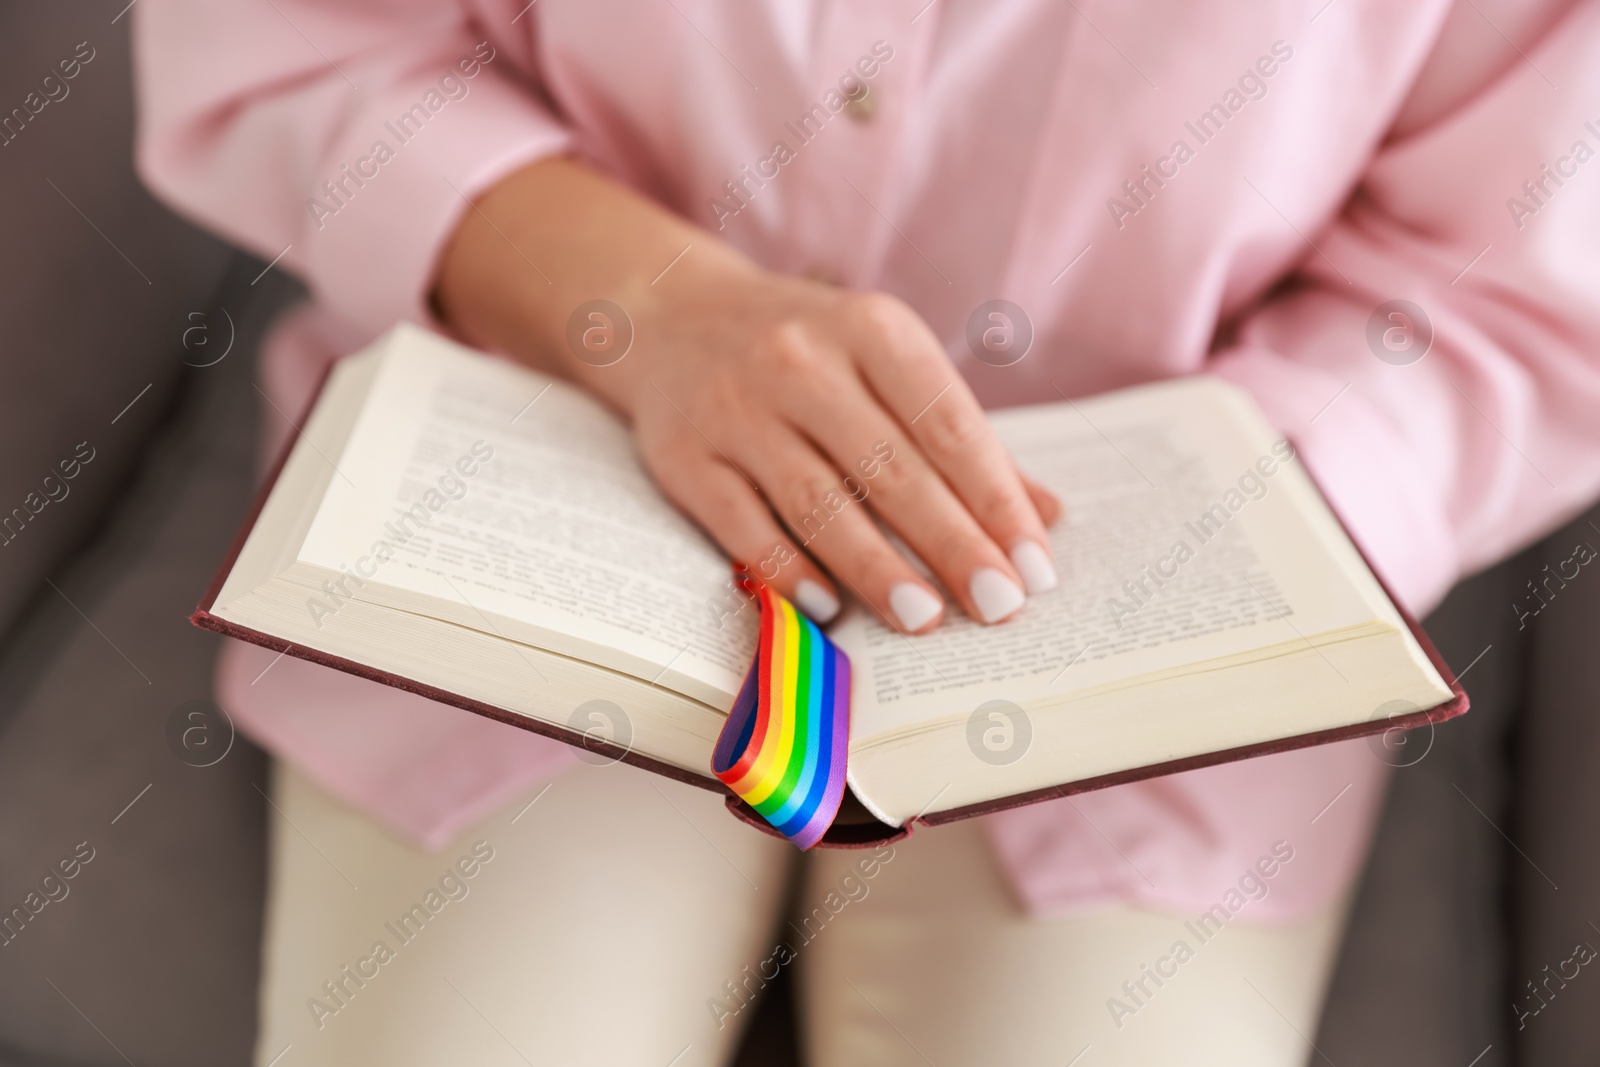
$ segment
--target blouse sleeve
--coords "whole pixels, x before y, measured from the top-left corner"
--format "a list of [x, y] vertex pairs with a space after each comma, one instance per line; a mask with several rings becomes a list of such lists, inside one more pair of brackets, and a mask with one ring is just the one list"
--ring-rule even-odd
[[1600, 493], [1600, 105], [1600, 5], [1580, 4], [1505, 69], [1427, 125], [1379, 147], [1348, 206], [1313, 242], [1297, 278], [1244, 320], [1234, 344], [1215, 355], [1209, 368], [1251, 390], [1280, 429], [1297, 442], [1308, 467], [1391, 588], [1419, 614], [1432, 608], [1457, 578], [1521, 548]]
[[303, 278], [323, 303], [366, 332], [378, 332], [399, 318], [428, 321], [426, 301], [438, 254], [472, 197], [528, 162], [567, 149], [570, 133], [543, 102], [536, 75], [501, 49], [454, 0], [147, 0], [133, 10], [139, 116], [136, 155], [143, 180], [176, 209]]

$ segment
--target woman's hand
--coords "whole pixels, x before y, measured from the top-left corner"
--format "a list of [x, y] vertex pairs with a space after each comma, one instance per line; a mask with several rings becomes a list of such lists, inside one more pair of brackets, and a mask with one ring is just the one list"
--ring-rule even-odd
[[[714, 237], [575, 162], [550, 159], [502, 180], [465, 216], [441, 260], [435, 295], [441, 314], [467, 338], [586, 384], [630, 418], [645, 462], [668, 495], [732, 555], [820, 622], [838, 613], [840, 595], [829, 574], [904, 632], [922, 632], [938, 624], [944, 606], [938, 591], [895, 548], [878, 523], [902, 539], [974, 618], [996, 623], [1057, 582], [1043, 529], [1060, 508], [1046, 490], [1025, 482], [993, 434], [979, 405], [921, 318], [892, 296], [854, 293], [760, 269]], [[611, 364], [604, 331], [627, 326], [595, 318], [598, 353], [568, 342], [568, 320], [579, 306], [599, 297], [623, 309], [634, 333], [628, 354]]]

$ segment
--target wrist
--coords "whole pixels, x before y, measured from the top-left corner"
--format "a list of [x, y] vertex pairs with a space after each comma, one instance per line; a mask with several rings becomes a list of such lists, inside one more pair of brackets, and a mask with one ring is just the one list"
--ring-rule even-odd
[[[769, 299], [773, 276], [709, 234], [691, 232], [669, 255], [638, 261], [633, 268], [620, 272], [598, 297], [577, 300], [565, 326], [561, 354], [575, 379], [598, 394], [632, 420], [641, 405], [658, 402], [656, 379], [668, 374], [677, 354], [720, 348], [719, 334], [733, 331], [741, 314]], [[626, 352], [585, 347], [585, 328], [596, 330], [589, 339], [604, 342], [608, 328], [626, 332], [630, 343]], [[606, 319], [619, 316], [614, 324]]]

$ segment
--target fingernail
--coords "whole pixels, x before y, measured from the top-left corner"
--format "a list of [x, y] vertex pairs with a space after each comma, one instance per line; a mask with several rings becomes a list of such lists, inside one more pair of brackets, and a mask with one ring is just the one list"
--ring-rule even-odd
[[1010, 559], [1020, 575], [1029, 594], [1043, 593], [1056, 587], [1059, 581], [1057, 572], [1045, 550], [1037, 543], [1031, 540], [1018, 541], [1010, 553]]
[[808, 578], [801, 578], [796, 585], [795, 601], [805, 615], [817, 623], [824, 624], [832, 620], [839, 612], [841, 606], [838, 598], [818, 583]]
[[993, 568], [981, 568], [973, 574], [969, 586], [972, 598], [983, 623], [994, 623], [1012, 614], [1023, 606], [1026, 600], [1024, 592], [1001, 572]]
[[917, 632], [942, 613], [943, 605], [940, 599], [915, 582], [901, 582], [892, 587], [889, 594], [890, 607], [906, 632]]

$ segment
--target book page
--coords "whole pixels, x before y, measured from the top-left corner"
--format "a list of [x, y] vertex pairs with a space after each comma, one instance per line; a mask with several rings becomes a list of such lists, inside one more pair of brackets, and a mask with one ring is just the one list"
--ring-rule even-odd
[[[328, 492], [299, 554], [302, 561], [348, 576], [344, 588], [363, 600], [413, 610], [623, 671], [726, 709], [753, 654], [756, 619], [731, 592], [729, 563], [709, 540], [660, 495], [635, 453], [630, 434], [615, 416], [576, 388], [466, 350], [416, 329], [396, 333]], [[338, 610], [337, 586], [323, 597], [323, 610]]]
[[925, 724], [993, 699], [1036, 704], [1080, 690], [1371, 623], [1376, 613], [1351, 584], [1338, 580], [1340, 564], [1326, 556], [1286, 483], [1305, 476], [1288, 448], [1261, 428], [1240, 427], [1215, 383], [1197, 380], [1148, 387], [1099, 399], [998, 412], [993, 424], [1021, 467], [1062, 498], [1066, 514], [1049, 534], [1062, 583], [1049, 593], [1033, 596], [1018, 617], [998, 626], [981, 626], [952, 608], [938, 631], [910, 639], [859, 613], [834, 630], [857, 670], [851, 740]]

